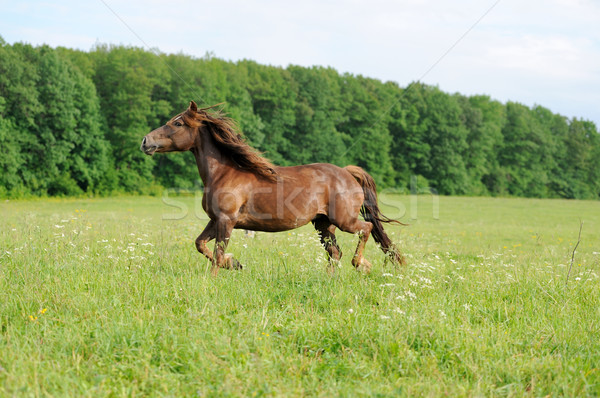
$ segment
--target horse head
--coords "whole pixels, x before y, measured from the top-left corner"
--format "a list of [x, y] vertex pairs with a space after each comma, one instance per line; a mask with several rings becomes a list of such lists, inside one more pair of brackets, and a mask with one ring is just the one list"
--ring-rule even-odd
[[186, 111], [177, 115], [164, 125], [152, 131], [144, 137], [140, 147], [141, 151], [148, 155], [152, 155], [156, 152], [160, 153], [162, 152], [185, 151], [190, 150], [195, 144], [197, 139], [199, 123], [195, 119], [198, 109], [195, 102], [191, 100], [190, 105]]

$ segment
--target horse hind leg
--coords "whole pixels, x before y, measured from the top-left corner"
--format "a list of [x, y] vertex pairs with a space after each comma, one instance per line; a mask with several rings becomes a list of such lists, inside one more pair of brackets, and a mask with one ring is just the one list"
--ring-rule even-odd
[[336, 227], [330, 221], [327, 217], [323, 216], [324, 217], [319, 217], [312, 221], [319, 235], [321, 242], [328, 254], [328, 262], [329, 260], [328, 272], [331, 274], [335, 273], [336, 268], [342, 255], [342, 253], [336, 241], [335, 232]]
[[363, 255], [365, 245], [371, 233], [373, 227], [372, 223], [356, 219], [352, 222], [347, 224], [339, 225], [338, 226], [342, 231], [357, 234], [359, 238], [358, 245], [352, 259], [352, 263], [355, 268], [366, 273], [370, 273], [372, 265]]

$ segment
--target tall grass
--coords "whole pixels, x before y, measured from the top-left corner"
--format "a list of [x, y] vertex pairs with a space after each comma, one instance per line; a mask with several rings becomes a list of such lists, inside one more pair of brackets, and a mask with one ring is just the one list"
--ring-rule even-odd
[[[161, 198], [15, 201], [0, 203], [0, 392], [2, 396], [383, 396], [480, 396], [600, 396], [600, 203], [576, 201], [440, 197], [439, 206], [428, 197], [383, 196], [384, 212], [394, 217], [403, 208], [408, 227], [387, 227], [394, 241], [403, 249], [410, 264], [403, 269], [384, 264], [383, 253], [370, 240], [365, 254], [374, 266], [370, 276], [356, 272], [349, 263], [358, 239], [350, 234], [337, 233], [344, 255], [335, 276], [327, 276], [325, 255], [311, 226], [277, 234], [259, 233], [253, 238], [235, 230], [229, 249], [245, 266], [244, 271], [223, 271], [211, 278], [207, 261], [196, 252], [193, 242], [206, 222], [195, 198], [173, 198], [165, 204]], [[568, 283], [566, 279], [581, 219], [585, 222]]]

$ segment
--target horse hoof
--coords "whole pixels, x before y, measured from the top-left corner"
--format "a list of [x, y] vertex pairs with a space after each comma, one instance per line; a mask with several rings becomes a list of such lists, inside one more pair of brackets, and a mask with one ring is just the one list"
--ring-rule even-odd
[[329, 276], [334, 276], [336, 272], [336, 271], [339, 267], [340, 263], [339, 264], [339, 259], [335, 260], [336, 259], [330, 259], [329, 263], [327, 267], [327, 272]]
[[225, 266], [224, 268], [236, 270], [240, 270], [244, 268], [242, 265], [239, 261], [234, 258], [232, 254], [226, 254], [225, 257]]
[[406, 266], [407, 264], [407, 262], [406, 258], [403, 255], [399, 256], [399, 258], [398, 265], [401, 266]]
[[235, 270], [241, 270], [243, 269], [243, 265], [237, 260], [234, 258], [232, 258], [232, 261], [231, 268]]
[[370, 263], [367, 265], [361, 265], [356, 269], [360, 272], [362, 272], [366, 274], [370, 274], [371, 270], [371, 265]]
[[357, 271], [363, 272], [368, 275], [371, 271], [372, 266], [370, 262], [363, 257], [357, 261], [353, 261], [353, 265], [354, 265]]

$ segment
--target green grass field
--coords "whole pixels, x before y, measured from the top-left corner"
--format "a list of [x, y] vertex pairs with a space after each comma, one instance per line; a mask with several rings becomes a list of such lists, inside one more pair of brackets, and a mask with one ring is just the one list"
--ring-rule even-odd
[[[384, 264], [384, 256], [371, 240], [365, 253], [374, 266], [370, 276], [356, 272], [350, 264], [357, 237], [337, 233], [344, 255], [336, 275], [327, 276], [325, 255], [311, 226], [279, 234], [258, 233], [253, 239], [236, 230], [228, 249], [246, 266], [243, 271], [223, 271], [211, 278], [208, 264], [192, 244], [206, 222], [196, 198], [127, 197], [110, 199], [13, 201], [0, 203], [0, 396], [416, 396], [600, 396], [600, 202], [544, 200], [440, 197], [437, 205], [430, 197], [384, 196], [384, 212], [396, 217], [403, 208], [409, 227], [387, 227], [410, 261], [404, 269]], [[567, 284], [572, 251], [578, 239], [580, 219], [585, 222]]]

